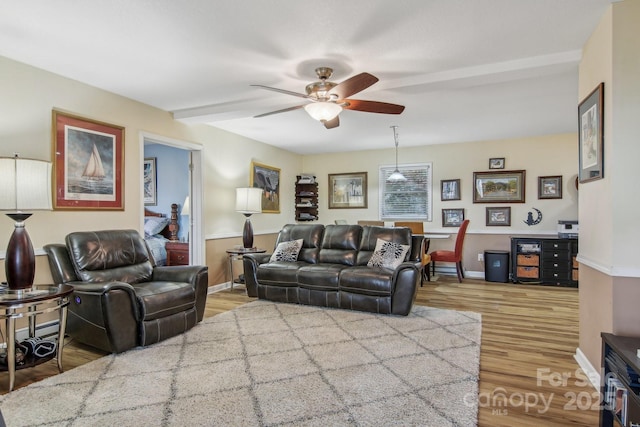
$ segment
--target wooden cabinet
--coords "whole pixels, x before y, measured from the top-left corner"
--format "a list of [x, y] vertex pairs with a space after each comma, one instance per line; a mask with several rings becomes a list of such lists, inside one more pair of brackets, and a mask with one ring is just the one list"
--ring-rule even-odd
[[318, 185], [314, 176], [297, 176], [297, 179], [295, 187], [295, 215], [296, 221], [314, 221], [318, 220]]
[[511, 237], [512, 269], [511, 276], [514, 283], [534, 283], [578, 287], [578, 265], [576, 259], [578, 247], [577, 239], [557, 238], [535, 238]]
[[640, 425], [640, 385], [639, 381], [640, 375], [640, 360], [637, 356], [637, 351], [640, 347], [640, 338], [618, 336], [608, 333], [602, 333], [602, 374], [600, 395], [602, 400], [600, 407], [600, 420], [599, 424], [601, 427], [618, 426], [631, 427]]
[[165, 244], [165, 248], [167, 252], [167, 266], [184, 265], [189, 265], [189, 242], [177, 242], [170, 241]]

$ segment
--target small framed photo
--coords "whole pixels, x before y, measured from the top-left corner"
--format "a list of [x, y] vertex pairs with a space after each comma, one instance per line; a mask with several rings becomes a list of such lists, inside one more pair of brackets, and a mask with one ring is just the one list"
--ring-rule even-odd
[[442, 223], [443, 227], [459, 227], [464, 220], [464, 209], [460, 208], [454, 209], [442, 209]]
[[460, 187], [460, 179], [453, 179], [451, 180], [441, 180], [441, 201], [461, 200]]
[[490, 158], [489, 161], [489, 169], [504, 169], [505, 167], [505, 158]]
[[143, 186], [144, 190], [143, 197], [145, 205], [157, 205], [157, 182], [156, 157], [152, 158], [145, 158], [143, 165]]
[[600, 83], [579, 105], [578, 109], [579, 153], [579, 181], [582, 183], [603, 178], [604, 174], [603, 167], [603, 154], [604, 147], [603, 138], [604, 134], [603, 130], [604, 120], [604, 83]]
[[538, 179], [538, 199], [562, 199], [562, 176], [539, 176]]
[[351, 173], [329, 174], [329, 192], [328, 209], [338, 209], [367, 208], [367, 172], [357, 172]]
[[511, 207], [486, 207], [486, 226], [511, 226]]

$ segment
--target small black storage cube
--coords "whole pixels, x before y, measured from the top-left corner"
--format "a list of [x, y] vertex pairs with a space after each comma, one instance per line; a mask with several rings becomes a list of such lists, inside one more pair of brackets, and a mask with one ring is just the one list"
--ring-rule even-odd
[[509, 251], [493, 250], [487, 250], [484, 252], [485, 272], [485, 280], [491, 282], [501, 282], [505, 283], [508, 282], [509, 277], [509, 259], [510, 255]]

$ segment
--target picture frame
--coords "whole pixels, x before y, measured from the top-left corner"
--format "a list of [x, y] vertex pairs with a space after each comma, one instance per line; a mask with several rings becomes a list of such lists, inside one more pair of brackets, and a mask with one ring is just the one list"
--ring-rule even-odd
[[461, 200], [460, 184], [461, 180], [459, 179], [453, 179], [449, 180], [441, 180], [441, 201], [446, 201]]
[[53, 188], [54, 210], [124, 210], [124, 127], [90, 119], [53, 109], [52, 113], [53, 167], [54, 171]]
[[328, 209], [351, 209], [368, 208], [368, 203], [367, 172], [354, 172], [350, 173], [328, 174], [329, 192]]
[[511, 207], [486, 207], [486, 226], [511, 226]]
[[562, 190], [563, 176], [538, 176], [538, 199], [562, 199]]
[[583, 183], [604, 178], [603, 162], [604, 152], [604, 83], [600, 83], [578, 106], [579, 156], [579, 182]]
[[525, 203], [525, 192], [526, 188], [525, 183], [526, 174], [525, 170], [515, 170], [511, 171], [473, 172], [473, 181], [474, 185], [473, 192], [473, 203]]
[[442, 209], [442, 227], [459, 227], [464, 220], [464, 208], [455, 208], [453, 209]]
[[143, 162], [143, 195], [144, 205], [157, 205], [157, 171], [156, 167], [157, 163], [157, 158], [154, 157], [150, 158], [145, 158]]
[[489, 161], [489, 169], [504, 169], [505, 167], [505, 158], [490, 158]]
[[280, 181], [281, 169], [256, 162], [251, 161], [250, 170], [250, 186], [263, 189], [262, 202], [262, 213], [280, 213]]

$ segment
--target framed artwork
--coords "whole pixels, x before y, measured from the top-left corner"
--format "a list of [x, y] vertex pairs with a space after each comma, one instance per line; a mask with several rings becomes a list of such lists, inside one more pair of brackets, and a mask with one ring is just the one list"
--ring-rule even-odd
[[603, 154], [604, 146], [603, 142], [604, 92], [604, 83], [600, 83], [579, 105], [578, 110], [579, 134], [579, 182], [582, 183], [603, 178], [604, 174], [603, 167]]
[[538, 179], [538, 199], [562, 199], [562, 183], [563, 179], [562, 176], [539, 176]]
[[357, 172], [353, 173], [329, 174], [329, 194], [328, 209], [334, 209], [357, 208], [367, 208], [368, 204], [367, 197], [367, 172]]
[[486, 226], [511, 226], [511, 207], [486, 207]]
[[489, 169], [504, 169], [505, 165], [505, 158], [490, 158], [489, 161]]
[[108, 124], [53, 110], [52, 120], [54, 163], [54, 209], [59, 210], [71, 209], [82, 210], [124, 210], [124, 127]]
[[251, 162], [250, 181], [250, 186], [263, 189], [262, 204], [262, 213], [280, 213], [280, 201], [279, 197], [280, 191], [280, 169], [255, 162]]
[[143, 197], [145, 205], [157, 205], [157, 177], [156, 166], [157, 162], [155, 157], [153, 158], [145, 158], [143, 165]]
[[464, 209], [460, 208], [454, 209], [442, 209], [442, 227], [459, 227], [464, 220]]
[[474, 172], [473, 176], [474, 188], [474, 192], [473, 203], [525, 203], [525, 170], [515, 170], [517, 171]]
[[460, 179], [454, 179], [450, 180], [441, 180], [441, 201], [461, 200], [460, 185]]

